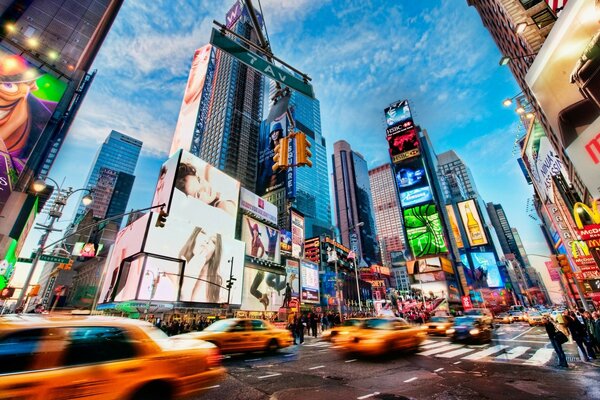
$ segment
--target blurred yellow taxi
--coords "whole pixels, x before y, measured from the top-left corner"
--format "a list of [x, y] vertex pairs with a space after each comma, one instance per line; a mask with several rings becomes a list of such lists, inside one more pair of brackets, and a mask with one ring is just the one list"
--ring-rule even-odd
[[446, 330], [450, 328], [453, 324], [454, 320], [451, 316], [432, 316], [429, 321], [425, 323], [425, 327], [427, 334], [432, 335], [437, 335], [446, 336]]
[[278, 349], [290, 346], [293, 342], [293, 338], [291, 334], [288, 330], [276, 328], [268, 322], [260, 319], [248, 319], [235, 318], [219, 320], [213, 323], [200, 332], [194, 332], [176, 336], [173, 338], [182, 339], [198, 339], [215, 344], [224, 353], [246, 352], [257, 351], [268, 351], [272, 352]]
[[369, 318], [364, 320], [360, 326], [349, 334], [347, 340], [340, 341], [337, 348], [345, 353], [349, 353], [367, 355], [383, 355], [400, 350], [405, 350], [416, 351], [420, 345], [425, 339], [426, 333], [421, 327], [410, 325], [404, 319], [398, 318]]
[[226, 371], [221, 365], [221, 356], [215, 345], [193, 341], [172, 341], [160, 330], [145, 322], [123, 318], [67, 316], [4, 316], [0, 318], [0, 399], [130, 399], [137, 400], [172, 399], [195, 395], [224, 377]]
[[323, 340], [334, 342], [341, 337], [348, 335], [351, 331], [357, 328], [364, 320], [364, 318], [350, 318], [345, 320], [341, 325], [337, 326], [323, 332], [321, 336]]

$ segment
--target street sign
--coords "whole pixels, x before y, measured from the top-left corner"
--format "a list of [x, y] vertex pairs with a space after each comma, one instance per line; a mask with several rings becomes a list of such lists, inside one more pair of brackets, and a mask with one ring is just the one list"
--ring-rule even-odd
[[312, 86], [301, 79], [296, 77], [283, 69], [267, 61], [257, 54], [245, 48], [236, 42], [226, 36], [216, 29], [213, 28], [210, 43], [245, 64], [263, 74], [309, 97], [314, 99], [314, 92]]
[[70, 259], [70, 258], [46, 254], [42, 254], [40, 257], [41, 262], [42, 261], [58, 263], [69, 263]]
[[18, 257], [17, 262], [28, 263], [33, 263], [33, 259], [31, 258], [19, 258]]

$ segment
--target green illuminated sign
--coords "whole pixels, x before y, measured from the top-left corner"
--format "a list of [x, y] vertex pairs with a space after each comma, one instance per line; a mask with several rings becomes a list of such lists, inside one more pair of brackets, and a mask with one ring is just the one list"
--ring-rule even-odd
[[414, 257], [420, 257], [448, 252], [445, 242], [440, 218], [435, 206], [436, 205], [428, 204], [404, 209], [404, 221], [409, 244]]

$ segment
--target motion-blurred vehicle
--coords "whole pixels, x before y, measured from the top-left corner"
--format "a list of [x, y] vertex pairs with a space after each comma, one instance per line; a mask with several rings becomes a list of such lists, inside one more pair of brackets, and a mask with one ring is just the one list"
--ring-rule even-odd
[[448, 316], [433, 316], [425, 325], [427, 334], [432, 335], [446, 336], [446, 330], [450, 328], [453, 324], [455, 318]]
[[484, 322], [485, 323], [491, 324], [493, 321], [493, 316], [492, 312], [488, 309], [482, 308], [474, 308], [464, 312], [464, 316], [469, 316], [477, 319]]
[[512, 311], [508, 314], [510, 314], [512, 322], [524, 322], [526, 319], [523, 312], [519, 311]]
[[364, 318], [350, 318], [345, 320], [341, 325], [337, 326], [323, 332], [321, 336], [323, 340], [334, 342], [340, 338], [345, 336], [349, 334], [353, 330], [357, 328], [364, 320]]
[[507, 313], [500, 313], [493, 318], [493, 322], [495, 323], [504, 324], [508, 324], [512, 323], [512, 319], [510, 315]]
[[447, 335], [451, 337], [452, 341], [463, 342], [490, 343], [492, 336], [493, 329], [492, 324], [480, 318], [471, 316], [466, 316], [462, 317], [457, 317], [454, 322], [454, 325], [446, 331]]
[[0, 317], [0, 399], [139, 399], [172, 399], [196, 395], [204, 388], [217, 382], [224, 377], [226, 371], [221, 365], [221, 356], [218, 349], [210, 343], [194, 341], [172, 340], [160, 330], [143, 321], [115, 317], [13, 315]]
[[539, 326], [544, 325], [542, 313], [534, 311], [532, 311], [528, 313], [527, 317], [527, 321], [530, 326]]
[[273, 352], [279, 349], [290, 346], [293, 342], [293, 338], [291, 332], [287, 330], [274, 327], [273, 325], [266, 321], [258, 319], [251, 319], [233, 318], [220, 320], [213, 323], [200, 332], [193, 332], [175, 336], [174, 339], [195, 339], [209, 342], [214, 344], [224, 353], [263, 351]]
[[401, 350], [416, 351], [425, 339], [426, 333], [421, 327], [411, 325], [403, 319], [399, 318], [369, 318], [364, 320], [358, 328], [354, 330], [348, 335], [348, 339], [340, 342], [338, 348], [342, 352], [347, 353], [374, 356], [372, 355], [384, 355]]

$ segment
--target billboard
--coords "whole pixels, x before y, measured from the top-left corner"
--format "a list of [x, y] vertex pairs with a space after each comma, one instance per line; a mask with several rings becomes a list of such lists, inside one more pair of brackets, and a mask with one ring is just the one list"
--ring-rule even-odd
[[389, 148], [389, 152], [393, 163], [397, 163], [410, 158], [420, 155], [419, 142], [417, 132], [415, 127], [404, 132], [392, 135], [387, 137]]
[[433, 199], [433, 195], [430, 186], [426, 186], [424, 187], [418, 188], [406, 191], [400, 193], [400, 198], [401, 204], [404, 208], [432, 201]]
[[170, 207], [168, 225], [172, 219], [189, 222], [193, 225], [201, 226], [206, 232], [220, 233], [226, 237], [234, 237], [238, 207], [240, 183], [206, 162], [186, 151], [182, 151], [175, 178], [175, 188], [172, 195], [172, 204], [176, 207]]
[[457, 203], [462, 222], [470, 245], [471, 247], [484, 245], [488, 244], [487, 235], [486, 237], [484, 227], [474, 199], [469, 200]]
[[301, 301], [308, 303], [319, 303], [319, 273], [317, 264], [303, 259], [300, 263], [301, 275], [300, 281], [301, 285]]
[[287, 276], [282, 273], [277, 273], [263, 270], [249, 266], [245, 266], [244, 271], [243, 290], [241, 308], [242, 310], [251, 311], [278, 311], [283, 304], [287, 280]]
[[183, 262], [176, 260], [169, 260], [145, 254], [141, 254], [131, 260], [124, 263], [122, 270], [122, 275], [119, 281], [119, 286], [115, 301], [123, 301], [136, 299], [141, 300], [168, 301], [174, 302], [179, 300], [179, 296], [181, 273]]
[[94, 257], [101, 252], [104, 246], [103, 244], [98, 244], [97, 246], [93, 243], [80, 242], [76, 242], [70, 255], [81, 257], [89, 258]]
[[445, 205], [450, 224], [452, 235], [458, 248], [460, 249], [464, 248], [464, 246], [457, 219], [454, 209], [452, 205]]
[[556, 282], [560, 281], [560, 277], [559, 268], [555, 267], [554, 263], [551, 261], [544, 261], [545, 265], [547, 269], [551, 280]]
[[399, 126], [406, 128], [413, 126], [412, 116], [410, 110], [408, 103], [408, 100], [403, 100], [392, 104], [388, 107], [384, 109], [385, 117], [388, 128]]
[[35, 151], [36, 145], [65, 92], [67, 88], [67, 83], [57, 79], [50, 74], [38, 69], [32, 65], [24, 58], [15, 54], [9, 54], [0, 50], [0, 152], [4, 159], [5, 166], [0, 166], [0, 179], [14, 181], [21, 174], [31, 154]]
[[474, 277], [476, 282], [485, 282], [489, 288], [496, 288], [504, 286], [494, 254], [491, 252], [483, 252], [481, 253], [471, 253], [471, 258], [473, 262], [473, 267]]
[[274, 150], [281, 138], [288, 136], [288, 130], [289, 124], [286, 110], [282, 110], [282, 114], [275, 117], [273, 121], [269, 123], [265, 121], [261, 125], [259, 141], [258, 173], [257, 184], [257, 193], [263, 195], [269, 192], [282, 188], [286, 185], [286, 180], [287, 174], [285, 170], [279, 170], [274, 172], [272, 168], [274, 164], [273, 159], [275, 153]]
[[299, 282], [299, 262], [296, 260], [287, 259], [286, 262], [286, 267], [287, 282], [290, 282], [292, 293], [292, 297], [299, 298], [300, 291]]
[[434, 255], [448, 252], [444, 239], [440, 217], [434, 204], [428, 204], [405, 209], [403, 210], [404, 220], [408, 241], [412, 252], [415, 257], [423, 257], [429, 255]]
[[278, 218], [278, 211], [277, 206], [269, 202], [248, 190], [244, 188], [241, 188], [240, 195], [240, 203], [239, 205], [241, 209], [248, 211], [277, 226]]
[[286, 255], [291, 255], [292, 253], [292, 236], [291, 232], [283, 229], [281, 230], [280, 231], [280, 249], [281, 254]]
[[425, 169], [421, 158], [415, 158], [415, 159], [394, 165], [394, 171], [396, 183], [401, 192], [427, 186], [428, 184]]
[[304, 223], [304, 217], [299, 214], [293, 210], [291, 210], [290, 215], [291, 219], [292, 249], [292, 257], [300, 259], [304, 257], [304, 242], [305, 238]]
[[11, 173], [11, 163], [10, 154], [0, 151], [0, 209], [2, 209], [4, 205], [7, 201], [13, 189], [14, 185], [16, 181], [16, 174], [13, 170]]
[[256, 258], [266, 260], [277, 264], [281, 264], [280, 255], [280, 233], [278, 229], [270, 227], [249, 217], [244, 215], [242, 219], [242, 224], [241, 239], [245, 244], [246, 251], [245, 254]]
[[193, 57], [190, 71], [172, 142], [169, 154], [172, 155], [179, 149], [189, 150], [193, 147], [194, 132], [199, 129], [203, 132], [207, 114], [212, 78], [214, 74], [215, 54], [212, 45], [209, 44], [196, 50]]
[[152, 206], [155, 206], [165, 204], [164, 210], [169, 214], [171, 200], [175, 183], [175, 178], [178, 168], [179, 162], [181, 157], [182, 151], [177, 151], [162, 165], [159, 174], [152, 203]]

